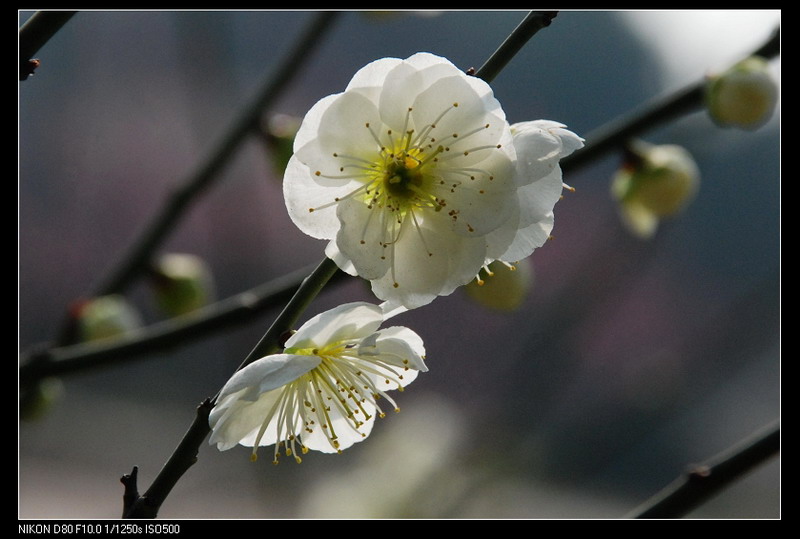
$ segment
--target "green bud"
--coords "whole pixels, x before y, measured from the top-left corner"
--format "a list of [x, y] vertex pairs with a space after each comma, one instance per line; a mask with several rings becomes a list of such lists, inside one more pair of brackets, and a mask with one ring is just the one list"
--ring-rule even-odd
[[529, 259], [524, 259], [511, 267], [499, 261], [492, 262], [488, 267], [488, 272], [483, 268], [480, 276], [465, 286], [465, 290], [468, 296], [482, 306], [501, 311], [513, 311], [521, 307], [533, 286], [533, 268]]
[[726, 127], [732, 126], [752, 130], [764, 125], [771, 118], [777, 102], [778, 94], [777, 84], [769, 72], [769, 62], [761, 57], [753, 56], [738, 63], [722, 73], [709, 76], [706, 88], [706, 104], [710, 115], [718, 125]]
[[267, 142], [272, 153], [273, 164], [277, 172], [282, 176], [290, 159], [294, 153], [293, 146], [295, 136], [301, 124], [301, 119], [296, 117], [284, 114], [275, 114], [269, 118], [265, 130]]
[[37, 383], [32, 387], [21, 392], [19, 406], [20, 418], [24, 421], [34, 421], [43, 418], [49, 411], [55, 402], [60, 399], [64, 389], [61, 380], [57, 378], [45, 378]]
[[623, 221], [634, 234], [643, 238], [652, 237], [661, 218], [675, 215], [687, 206], [693, 200], [699, 187], [700, 172], [690, 153], [685, 149], [676, 145], [653, 145], [638, 141], [628, 149], [630, 153], [626, 162], [612, 180], [611, 191], [613, 197], [618, 201]]
[[182, 315], [204, 306], [213, 300], [213, 283], [210, 270], [201, 258], [189, 254], [169, 253], [160, 257], [152, 269], [151, 280], [158, 305], [167, 315], [172, 317]]
[[123, 296], [114, 294], [91, 299], [79, 305], [76, 309], [77, 324], [80, 337], [82, 341], [90, 341], [119, 336], [141, 325], [141, 320], [138, 312]]

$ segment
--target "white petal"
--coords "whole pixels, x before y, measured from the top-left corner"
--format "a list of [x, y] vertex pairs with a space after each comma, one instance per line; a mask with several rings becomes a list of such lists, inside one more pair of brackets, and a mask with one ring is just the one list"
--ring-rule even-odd
[[[391, 243], [394, 239], [391, 231], [395, 227], [393, 217], [387, 216], [388, 212], [375, 206], [371, 209], [361, 200], [350, 199], [340, 202], [337, 209], [337, 216], [342, 225], [336, 237], [337, 248], [345, 258], [351, 262], [361, 277], [367, 279], [374, 279], [385, 275], [389, 267], [386, 244]], [[383, 222], [387, 219], [391, 219], [389, 223]]]
[[274, 354], [257, 360], [238, 371], [229, 379], [220, 392], [219, 401], [223, 400], [229, 395], [243, 390], [247, 390], [237, 398], [243, 400], [254, 400], [260, 394], [282, 386], [298, 378], [303, 374], [313, 369], [320, 363], [320, 358], [313, 356], [304, 356], [289, 354]]
[[374, 61], [359, 69], [348, 84], [346, 91], [367, 87], [379, 87], [383, 86], [387, 74], [395, 67], [403, 61], [397, 58], [383, 58]]
[[326, 257], [327, 257], [334, 261], [341, 270], [352, 276], [357, 276], [358, 273], [351, 261], [341, 253], [336, 244], [335, 240], [328, 243], [325, 250]]
[[333, 94], [319, 100], [308, 112], [305, 116], [298, 131], [295, 136], [293, 147], [295, 151], [307, 144], [317, 136], [318, 129], [324, 113], [330, 105], [340, 94]]
[[279, 392], [273, 391], [254, 401], [240, 400], [236, 394], [230, 395], [216, 404], [209, 417], [209, 423], [212, 429], [212, 433], [209, 441], [210, 445], [216, 444], [219, 450], [227, 450], [238, 444], [260, 428], [271, 408]]
[[290, 217], [297, 227], [306, 234], [319, 239], [334, 239], [339, 228], [339, 222], [336, 216], [335, 205], [330, 204], [337, 198], [345, 196], [359, 186], [350, 182], [334, 182], [316, 177], [308, 166], [302, 163], [295, 154], [290, 159], [285, 173], [283, 187], [285, 203]]
[[[312, 432], [302, 430], [300, 436], [303, 444], [310, 449], [326, 453], [334, 453], [343, 450], [364, 439], [369, 435], [372, 429], [376, 413], [374, 404], [368, 400], [361, 404], [362, 409], [354, 416], [364, 423], [356, 429], [352, 421], [345, 416], [336, 404], [337, 395], [323, 391], [322, 397], [323, 401], [328, 403], [331, 410], [327, 411], [328, 422], [323, 414], [311, 428]], [[335, 435], [338, 447], [333, 446], [329, 439], [329, 435]]]
[[382, 277], [372, 281], [373, 292], [380, 299], [402, 304], [410, 309], [428, 304], [439, 295], [449, 295], [458, 287], [470, 281], [477, 273], [484, 261], [486, 253], [486, 245], [482, 237], [468, 238], [454, 234], [442, 226], [434, 229], [424, 224], [418, 228], [408, 217], [403, 224], [399, 241], [389, 247], [387, 257], [391, 261], [389, 271]]
[[376, 331], [382, 322], [382, 312], [379, 306], [363, 302], [355, 302], [342, 305], [317, 315], [302, 325], [299, 330], [286, 341], [287, 350], [293, 348], [321, 348], [328, 344], [338, 343], [345, 340], [360, 339]]

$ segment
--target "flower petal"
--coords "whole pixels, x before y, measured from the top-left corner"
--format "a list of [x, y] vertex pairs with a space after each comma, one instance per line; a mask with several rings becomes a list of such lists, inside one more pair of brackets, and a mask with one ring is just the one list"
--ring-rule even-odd
[[363, 302], [355, 302], [342, 305], [317, 315], [309, 320], [293, 335], [286, 342], [287, 350], [306, 348], [322, 348], [329, 344], [366, 337], [377, 330], [383, 320], [382, 312], [379, 306]]

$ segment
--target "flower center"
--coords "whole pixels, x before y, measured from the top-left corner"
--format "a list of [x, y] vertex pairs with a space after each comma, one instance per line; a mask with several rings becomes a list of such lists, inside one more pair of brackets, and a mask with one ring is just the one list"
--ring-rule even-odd
[[[360, 429], [376, 412], [380, 418], [385, 415], [376, 401], [383, 397], [399, 412], [396, 402], [375, 382], [379, 379], [388, 384], [397, 384], [395, 389], [402, 391], [402, 375], [389, 365], [370, 354], [368, 350], [360, 350], [361, 342], [348, 340], [326, 345], [322, 348], [289, 348], [284, 352], [299, 355], [316, 355], [322, 360], [318, 366], [287, 385], [281, 391], [281, 395], [265, 418], [253, 448], [253, 460], [260, 440], [268, 428], [278, 428], [277, 441], [275, 445], [273, 463], [277, 464], [280, 452], [285, 444], [285, 456], [293, 456], [297, 462], [301, 462], [297, 445], [303, 455], [308, 450], [299, 440], [305, 433], [309, 435], [319, 430], [326, 438], [331, 447], [341, 453], [339, 439], [342, 434], [338, 429], [347, 428], [367, 437]], [[332, 418], [344, 417], [347, 423], [334, 426]], [[293, 419], [296, 415], [300, 416], [300, 425]], [[404, 360], [404, 370], [408, 370], [408, 361]]]

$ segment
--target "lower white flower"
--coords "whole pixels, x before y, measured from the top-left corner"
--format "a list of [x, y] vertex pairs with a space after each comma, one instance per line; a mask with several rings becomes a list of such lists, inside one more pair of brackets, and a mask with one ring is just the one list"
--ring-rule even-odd
[[[547, 145], [546, 136], [522, 137], [526, 141], [517, 146], [502, 109], [486, 81], [467, 75], [444, 58], [421, 52], [406, 59], [386, 58], [372, 62], [357, 72], [344, 92], [321, 99], [306, 115], [295, 139], [294, 152], [284, 175], [284, 194], [290, 217], [302, 231], [316, 238], [331, 240], [325, 252], [345, 272], [370, 280], [376, 297], [411, 309], [423, 305], [471, 281], [486, 261], [506, 254], [520, 226], [534, 227], [534, 220], [545, 217], [557, 199], [531, 186], [544, 176], [552, 174], [562, 153]], [[559, 143], [561, 125], [546, 121], [540, 130]], [[536, 153], [523, 156], [523, 173], [537, 176], [519, 177], [518, 148]]]
[[378, 402], [382, 397], [398, 412], [395, 402], [386, 392], [393, 389], [401, 390], [414, 380], [420, 371], [426, 371], [423, 342], [416, 333], [405, 327], [378, 328], [385, 318], [379, 306], [359, 302], [342, 305], [312, 318], [287, 340], [284, 352], [259, 359], [235, 373], [222, 389], [209, 418], [212, 433], [210, 443], [225, 451], [239, 444], [253, 448], [252, 459], [256, 458], [257, 447], [275, 445], [273, 462], [277, 464], [282, 447], [300, 463], [300, 455], [310, 449], [328, 453], [340, 452], [370, 435], [376, 414], [381, 417], [385, 414]]

